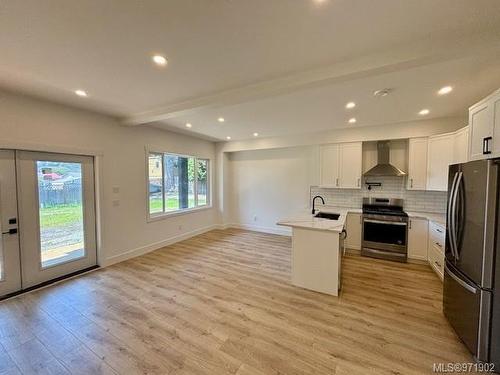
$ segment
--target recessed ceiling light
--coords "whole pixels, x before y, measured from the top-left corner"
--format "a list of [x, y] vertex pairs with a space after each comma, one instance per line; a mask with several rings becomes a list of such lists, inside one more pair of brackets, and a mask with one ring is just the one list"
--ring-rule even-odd
[[253, 134], [254, 137], [258, 137], [259, 135], [259, 133], [255, 132]]
[[159, 66], [166, 66], [167, 64], [167, 60], [164, 56], [160, 55], [153, 55], [152, 58], [153, 62]]
[[385, 89], [382, 89], [374, 91], [373, 95], [377, 97], [384, 97], [388, 95], [389, 95], [392, 90], [393, 89], [387, 88], [383, 88]]
[[86, 91], [79, 89], [74, 91], [76, 95], [80, 96], [81, 97], [87, 97], [88, 95]]
[[227, 140], [231, 140], [231, 136], [227, 136], [226, 138]]
[[355, 107], [357, 105], [353, 102], [350, 102], [346, 104], [346, 108], [349, 109], [351, 109]]
[[192, 128], [192, 124], [191, 123], [187, 123], [184, 125], [188, 128]]
[[445, 86], [440, 89], [439, 88], [438, 94], [441, 95], [445, 95], [449, 93], [453, 90], [453, 87], [451, 86]]
[[423, 110], [419, 111], [419, 115], [427, 115], [431, 112], [430, 111], [429, 109], [421, 109]]
[[218, 122], [222, 122], [221, 123], [225, 121], [226, 120], [222, 117], [219, 117], [218, 120]]
[[351, 118], [347, 121], [352, 124], [356, 123], [357, 119], [356, 121], [356, 118]]

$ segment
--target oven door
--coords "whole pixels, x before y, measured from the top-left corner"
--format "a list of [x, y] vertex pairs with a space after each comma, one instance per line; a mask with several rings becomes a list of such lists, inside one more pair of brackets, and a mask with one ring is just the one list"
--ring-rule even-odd
[[368, 248], [378, 250], [382, 250], [405, 254], [406, 257], [407, 247], [407, 222], [403, 221], [398, 221], [382, 220], [371, 217], [363, 217], [363, 248]]

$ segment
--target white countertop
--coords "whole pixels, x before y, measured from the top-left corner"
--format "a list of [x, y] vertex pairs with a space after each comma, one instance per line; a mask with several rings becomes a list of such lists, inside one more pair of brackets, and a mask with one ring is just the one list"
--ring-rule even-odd
[[[319, 205], [316, 212], [323, 212], [336, 213], [340, 214], [339, 220], [333, 220], [313, 217], [310, 210], [300, 212], [295, 215], [283, 219], [278, 222], [277, 225], [290, 227], [296, 227], [315, 230], [321, 230], [337, 232], [341, 232], [345, 224], [347, 213], [363, 213], [361, 208], [342, 207], [323, 205]], [[436, 223], [444, 227], [446, 226], [446, 219], [445, 214], [424, 212], [406, 211], [406, 212], [410, 218], [422, 218]]]
[[338, 220], [333, 220], [322, 218], [317, 218], [313, 216], [310, 210], [298, 213], [290, 217], [281, 220], [276, 224], [282, 226], [303, 228], [305, 229], [329, 231], [340, 233], [343, 229], [345, 224], [347, 214], [351, 212], [361, 213], [363, 211], [359, 208], [338, 207], [325, 205], [319, 205], [316, 212], [336, 213], [341, 215]]

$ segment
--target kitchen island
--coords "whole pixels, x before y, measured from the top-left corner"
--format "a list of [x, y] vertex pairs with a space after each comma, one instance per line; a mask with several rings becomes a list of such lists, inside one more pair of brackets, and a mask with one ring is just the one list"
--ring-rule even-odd
[[292, 238], [291, 281], [293, 285], [334, 296], [338, 296], [341, 285], [341, 274], [342, 246], [344, 235], [344, 229], [347, 213], [353, 211], [349, 209], [323, 206], [320, 213], [334, 213], [339, 214], [338, 219], [334, 220], [316, 217], [309, 211], [281, 220], [276, 224], [292, 228]]

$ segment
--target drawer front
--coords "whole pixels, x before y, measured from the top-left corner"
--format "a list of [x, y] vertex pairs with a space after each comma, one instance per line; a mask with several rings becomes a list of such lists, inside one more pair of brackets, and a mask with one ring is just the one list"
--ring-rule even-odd
[[429, 224], [429, 245], [434, 245], [438, 247], [443, 254], [444, 254], [445, 248], [445, 228], [435, 223], [430, 221]]
[[444, 269], [444, 255], [440, 252], [436, 246], [431, 246], [429, 249], [428, 258], [429, 264], [438, 275], [443, 281]]

